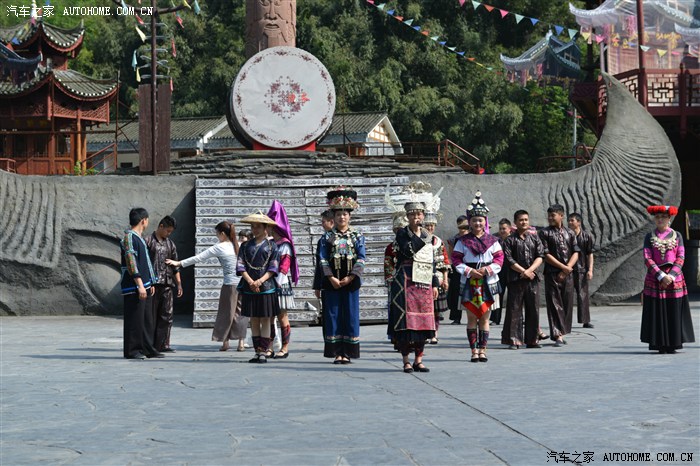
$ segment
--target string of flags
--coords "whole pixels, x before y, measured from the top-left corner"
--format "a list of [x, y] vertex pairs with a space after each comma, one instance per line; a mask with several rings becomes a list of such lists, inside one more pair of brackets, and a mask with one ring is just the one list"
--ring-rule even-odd
[[[404, 19], [404, 17], [396, 14], [396, 9], [386, 7], [386, 3], [375, 4], [375, 0], [366, 0], [367, 4], [374, 6], [376, 9], [381, 11], [410, 28], [429, 38], [431, 40], [442, 47], [474, 64], [490, 71], [494, 70], [493, 68], [477, 61], [475, 57], [466, 56], [466, 51], [461, 50], [460, 51], [456, 45], [450, 45], [448, 41], [438, 35], [432, 35], [428, 29], [420, 28], [422, 27], [414, 24], [414, 19]], [[502, 74], [499, 70], [496, 74]]]
[[[458, 47], [449, 45], [447, 40], [445, 40], [438, 35], [430, 35], [430, 31], [414, 24], [414, 19], [405, 19], [401, 16], [396, 14], [396, 9], [391, 8], [387, 8], [385, 3], [379, 4], [375, 4], [375, 0], [365, 0], [369, 4], [419, 33], [427, 37], [439, 45], [472, 63], [489, 71], [494, 71], [498, 75], [503, 75], [502, 71], [493, 70], [495, 69], [479, 62], [473, 57], [466, 56], [466, 51], [459, 51]], [[561, 110], [566, 111], [569, 116], [575, 115], [569, 108], [557, 105]], [[576, 119], [581, 119], [581, 115], [576, 115]], [[528, 88], [522, 88], [522, 90], [529, 92]], [[545, 102], [548, 102], [548, 99], [544, 98]]]
[[[137, 23], [135, 26], [136, 31], [142, 43], [146, 43], [147, 38], [146, 31], [156, 35], [158, 31], [150, 31], [150, 24], [146, 24], [137, 14], [134, 14]], [[180, 8], [176, 7], [175, 3], [171, 0], [170, 3], [173, 9], [187, 8], [193, 11], [195, 15], [201, 14], [201, 8], [197, 0], [192, 1], [191, 3], [186, 0], [182, 0]], [[150, 68], [152, 64], [148, 63], [143, 65], [139, 65], [137, 53], [138, 49], [134, 49], [132, 59], [132, 67], [135, 72], [137, 82], [141, 82], [141, 77], [140, 68]], [[173, 58], [177, 57], [177, 52], [174, 39], [171, 35], [170, 40], [170, 52]], [[182, 29], [184, 29], [184, 22], [178, 11], [171, 11], [175, 15], [175, 20]], [[173, 91], [174, 87], [172, 77], [168, 77], [170, 81], [170, 90]], [[150, 57], [145, 55], [141, 55], [145, 62], [150, 62]], [[168, 49], [159, 48], [156, 53], [164, 53]], [[167, 68], [166, 61], [156, 63]], [[125, 0], [121, 0], [122, 7], [126, 8]], [[167, 24], [161, 24], [167, 28]], [[141, 5], [141, 0], [137, 2]], [[145, 33], [142, 28], [146, 29]]]

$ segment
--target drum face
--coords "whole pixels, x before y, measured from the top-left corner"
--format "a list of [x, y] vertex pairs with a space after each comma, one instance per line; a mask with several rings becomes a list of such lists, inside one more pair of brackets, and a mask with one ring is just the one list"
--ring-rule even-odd
[[232, 87], [229, 104], [230, 112], [236, 130], [250, 140], [272, 148], [291, 149], [307, 145], [321, 138], [331, 125], [335, 109], [335, 88], [329, 72], [321, 62], [308, 52], [294, 47], [274, 47], [262, 51], [250, 58], [241, 69]]

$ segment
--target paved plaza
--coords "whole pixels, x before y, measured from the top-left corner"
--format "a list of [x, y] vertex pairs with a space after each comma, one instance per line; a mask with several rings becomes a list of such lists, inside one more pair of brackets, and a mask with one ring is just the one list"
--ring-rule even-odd
[[[335, 366], [322, 357], [321, 328], [293, 328], [290, 358], [261, 365], [247, 364], [252, 352], [218, 352], [219, 344], [210, 341], [211, 329], [192, 329], [186, 315], [178, 318], [171, 342], [178, 351], [159, 360], [122, 360], [122, 321], [117, 317], [0, 317], [1, 359], [0, 464], [159, 465], [526, 465], [565, 464], [564, 459], [589, 464], [700, 464], [700, 344], [692, 343], [676, 356], [651, 353], [639, 340], [641, 305], [629, 303], [592, 309], [594, 330], [575, 324], [567, 346], [556, 348], [548, 341], [542, 349], [509, 350], [499, 343], [501, 326], [492, 327], [488, 363], [469, 363], [465, 326], [442, 325], [439, 345], [427, 347], [425, 362], [431, 373], [401, 373], [401, 358], [385, 340], [385, 325], [362, 326], [362, 358], [349, 366]], [[696, 336], [700, 336], [700, 300], [691, 302]], [[546, 312], [540, 310], [541, 323], [546, 327]]]

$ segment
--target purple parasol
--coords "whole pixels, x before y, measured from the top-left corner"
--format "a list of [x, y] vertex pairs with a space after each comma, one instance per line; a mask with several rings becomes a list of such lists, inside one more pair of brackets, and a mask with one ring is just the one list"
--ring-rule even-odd
[[277, 232], [282, 238], [287, 240], [291, 245], [293, 256], [290, 269], [292, 281], [297, 284], [299, 276], [299, 270], [296, 252], [290, 226], [285, 209], [282, 203], [277, 200], [274, 200], [267, 214], [268, 217], [275, 221], [276, 225], [275, 227]]

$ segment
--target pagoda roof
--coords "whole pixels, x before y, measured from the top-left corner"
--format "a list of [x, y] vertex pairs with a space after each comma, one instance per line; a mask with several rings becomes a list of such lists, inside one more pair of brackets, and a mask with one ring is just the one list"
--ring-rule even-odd
[[8, 76], [13, 76], [13, 80], [17, 83], [26, 80], [27, 75], [34, 73], [37, 69], [42, 59], [41, 53], [33, 58], [26, 58], [19, 55], [10, 48], [0, 43], [0, 80]]
[[[569, 10], [576, 18], [577, 23], [582, 26], [599, 27], [610, 24], [619, 24], [625, 16], [636, 16], [636, 0], [605, 0], [601, 5], [591, 10], [580, 9], [569, 3]], [[662, 17], [681, 26], [695, 28], [700, 27], [700, 20], [692, 16], [695, 0], [674, 0], [671, 5], [668, 0], [645, 0], [643, 4], [644, 8], [644, 18], [647, 25], [655, 18]], [[689, 12], [682, 11], [681, 7]]]
[[34, 91], [51, 81], [60, 89], [68, 95], [79, 100], [99, 100], [115, 92], [117, 87], [117, 82], [110, 80], [101, 80], [89, 77], [72, 70], [52, 70], [40, 67], [37, 71], [32, 79], [17, 84], [12, 82], [0, 82], [0, 98], [9, 98], [22, 96]]
[[563, 66], [576, 72], [580, 72], [580, 66], [575, 62], [564, 57], [562, 53], [571, 48], [573, 48], [580, 53], [579, 49], [575, 41], [564, 42], [559, 39], [550, 31], [539, 41], [536, 44], [519, 56], [514, 58], [501, 54], [500, 58], [506, 69], [513, 71], [519, 71], [527, 69], [544, 62], [548, 53], [555, 58], [555, 60]]
[[53, 48], [61, 52], [69, 52], [74, 50], [81, 45], [84, 37], [85, 28], [82, 19], [80, 24], [76, 27], [71, 29], [64, 29], [44, 22], [42, 17], [38, 17], [34, 22], [28, 21], [22, 24], [6, 27], [0, 27], [0, 41], [6, 43], [11, 43], [16, 48], [24, 48], [36, 40], [40, 38], [46, 42]]

